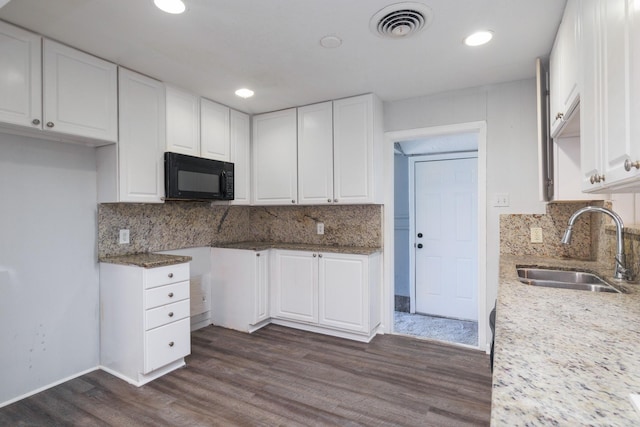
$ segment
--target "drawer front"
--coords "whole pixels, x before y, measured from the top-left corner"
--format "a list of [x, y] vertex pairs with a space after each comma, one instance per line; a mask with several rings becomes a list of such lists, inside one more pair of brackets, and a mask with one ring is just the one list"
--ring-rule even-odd
[[145, 270], [145, 289], [151, 288], [168, 284], [189, 280], [189, 263], [180, 264], [163, 267], [154, 268]]
[[179, 320], [189, 317], [190, 311], [190, 300], [186, 299], [175, 303], [162, 306], [145, 311], [145, 330], [149, 330]]
[[145, 290], [145, 309], [149, 309], [176, 302], [182, 300], [190, 298], [189, 283], [188, 281], [172, 284]]
[[187, 318], [182, 320], [145, 332], [145, 348], [144, 375], [167, 364], [184, 357], [190, 354], [190, 320]]

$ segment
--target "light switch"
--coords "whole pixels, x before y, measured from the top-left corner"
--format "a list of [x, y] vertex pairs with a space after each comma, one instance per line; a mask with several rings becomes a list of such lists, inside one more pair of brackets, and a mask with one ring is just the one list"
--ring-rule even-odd
[[493, 206], [496, 207], [508, 207], [509, 205], [509, 194], [507, 193], [495, 193], [493, 196]]
[[317, 234], [319, 235], [323, 235], [324, 233], [324, 223], [320, 222], [318, 222], [317, 225]]

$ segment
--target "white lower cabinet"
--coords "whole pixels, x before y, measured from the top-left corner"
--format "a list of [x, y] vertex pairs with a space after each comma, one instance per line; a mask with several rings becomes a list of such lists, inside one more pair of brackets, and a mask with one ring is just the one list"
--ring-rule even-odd
[[364, 341], [369, 341], [374, 335], [380, 322], [381, 285], [380, 254], [362, 255], [334, 253], [320, 253], [284, 250], [274, 250], [272, 254], [271, 271], [272, 301], [272, 321], [277, 324]]
[[100, 263], [100, 303], [101, 307], [100, 360], [100, 368], [136, 386], [140, 386], [169, 372], [185, 365], [184, 357], [190, 354], [189, 279], [189, 263], [148, 269], [136, 266]]
[[214, 325], [225, 327], [245, 332], [253, 332], [268, 323], [269, 319], [269, 250], [260, 251], [220, 248], [212, 248], [212, 263], [211, 320]]

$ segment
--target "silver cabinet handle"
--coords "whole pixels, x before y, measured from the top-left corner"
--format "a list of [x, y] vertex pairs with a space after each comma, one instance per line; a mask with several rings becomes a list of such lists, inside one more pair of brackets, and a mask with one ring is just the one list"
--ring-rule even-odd
[[169, 312], [168, 315], [169, 317], [173, 317], [174, 315], [174, 313], [173, 312]]
[[50, 128], [53, 128], [54, 127], [54, 123], [52, 122], [47, 122], [46, 126]]
[[321, 257], [324, 255], [320, 254], [318, 256], [319, 258], [323, 258]]
[[599, 183], [603, 181], [605, 181], [605, 175], [593, 174], [595, 175], [590, 176], [590, 183], [592, 184]]
[[336, 199], [335, 197], [334, 202], [337, 203], [338, 201], [337, 197]]
[[38, 125], [41, 123], [39, 119], [35, 118], [37, 119], [34, 119], [32, 120], [32, 124], [37, 126]]
[[327, 200], [330, 204], [332, 201], [331, 199], [327, 199]]
[[169, 298], [172, 298], [174, 295], [173, 291], [172, 293], [171, 291], [168, 295]]
[[173, 278], [174, 274], [173, 276], [173, 273], [169, 273], [168, 276], [169, 278]]
[[631, 171], [632, 168], [640, 169], [640, 161], [637, 161], [633, 162], [628, 159], [626, 159], [624, 165], [625, 170], [627, 171]]
[[174, 342], [172, 341], [168, 343], [169, 347], [173, 347], [174, 346]]
[[313, 257], [315, 258], [317, 256], [314, 252]]
[[295, 200], [291, 200], [291, 201], [294, 205], [296, 203]]

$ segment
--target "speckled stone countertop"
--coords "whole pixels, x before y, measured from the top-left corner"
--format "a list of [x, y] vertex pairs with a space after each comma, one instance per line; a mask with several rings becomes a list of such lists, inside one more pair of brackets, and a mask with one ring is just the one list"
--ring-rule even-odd
[[168, 255], [164, 254], [146, 253], [141, 253], [139, 254], [135, 254], [101, 258], [100, 262], [141, 267], [146, 268], [153, 268], [185, 263], [191, 261], [191, 256]]
[[238, 242], [240, 243], [221, 244], [215, 246], [217, 247], [235, 249], [253, 250], [256, 251], [271, 249], [277, 249], [294, 250], [318, 252], [341, 253], [363, 255], [369, 255], [381, 251], [381, 248], [367, 247], [343, 246], [316, 245], [312, 244], [285, 243], [264, 242]]
[[614, 284], [620, 284], [611, 278], [613, 266], [572, 260], [502, 255], [497, 310], [491, 421], [491, 426], [640, 426], [640, 417], [630, 402], [629, 393], [640, 393], [640, 284], [628, 284], [623, 287], [628, 293], [619, 294], [545, 288], [525, 285], [517, 280], [516, 265], [579, 268], [595, 272]]

